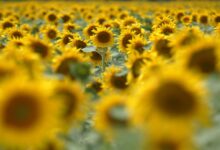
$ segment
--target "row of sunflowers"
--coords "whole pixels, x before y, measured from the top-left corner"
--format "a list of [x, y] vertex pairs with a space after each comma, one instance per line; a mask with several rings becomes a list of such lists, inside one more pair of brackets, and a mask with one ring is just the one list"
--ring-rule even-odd
[[220, 75], [220, 2], [180, 2], [158, 3], [136, 2], [83, 2], [79, 3], [73, 2], [0, 2], [0, 150], [7, 150], [197, 150], [220, 150], [219, 136], [220, 132]]

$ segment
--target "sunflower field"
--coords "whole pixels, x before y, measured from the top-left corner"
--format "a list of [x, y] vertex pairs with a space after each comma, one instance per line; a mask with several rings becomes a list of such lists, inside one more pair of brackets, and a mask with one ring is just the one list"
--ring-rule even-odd
[[165, 1], [161, 2], [151, 1], [62, 1], [0, 1], [0, 150], [220, 150], [220, 14], [220, 1]]

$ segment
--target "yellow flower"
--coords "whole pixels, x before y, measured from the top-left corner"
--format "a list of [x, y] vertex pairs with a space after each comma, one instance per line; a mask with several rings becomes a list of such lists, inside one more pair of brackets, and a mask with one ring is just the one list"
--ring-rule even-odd
[[127, 81], [127, 76], [126, 72], [125, 74], [119, 74], [121, 73], [121, 69], [113, 66], [112, 67], [108, 67], [105, 71], [103, 75], [104, 75], [104, 81], [103, 85], [104, 89], [113, 89], [122, 91], [127, 89], [128, 88]]
[[43, 143], [47, 139], [54, 135], [58, 131], [59, 123], [58, 119], [59, 111], [59, 103], [51, 99], [51, 85], [44, 81], [31, 81], [21, 78], [14, 79], [1, 86], [0, 117], [0, 129], [1, 135], [0, 140], [3, 145], [7, 147], [28, 149], [28, 148], [37, 146]]
[[176, 59], [178, 61], [184, 65], [183, 67], [203, 74], [208, 74], [216, 72], [220, 71], [219, 70], [219, 52], [220, 48], [219, 46], [219, 42], [212, 38], [204, 38], [202, 39], [197, 41], [195, 44], [188, 48], [177, 54]]
[[146, 123], [152, 120], [158, 120], [170, 122], [174, 122], [184, 124], [188, 123], [192, 125], [195, 121], [197, 122], [201, 122], [205, 124], [209, 123], [209, 111], [208, 102], [206, 98], [206, 90], [203, 85], [199, 77], [183, 69], [174, 69], [179, 66], [168, 66], [164, 67], [154, 74], [144, 82], [137, 84], [138, 88], [140, 89], [135, 97], [137, 100], [134, 105], [134, 110], [137, 110], [136, 120], [139, 124], [145, 122]]
[[80, 54], [76, 48], [72, 48], [70, 49], [65, 49], [63, 53], [62, 54], [55, 57], [53, 62], [53, 66], [54, 72], [67, 76], [71, 77], [72, 79], [76, 79], [75, 78], [71, 73], [71, 64], [73, 64], [81, 62], [85, 62], [85, 59], [81, 53]]
[[98, 25], [96, 24], [89, 24], [88, 26], [84, 28], [83, 32], [86, 38], [90, 38], [91, 36], [95, 35], [95, 30], [97, 29]]
[[113, 94], [102, 97], [101, 101], [97, 103], [95, 107], [96, 113], [96, 114], [94, 118], [95, 124], [95, 129], [100, 132], [108, 138], [112, 138], [113, 135], [116, 134], [117, 129], [123, 128], [127, 128], [130, 126], [131, 116], [127, 103], [128, 99], [128, 97], [124, 95], [118, 94], [113, 93]]
[[134, 33], [130, 31], [123, 31], [119, 36], [118, 44], [119, 46], [119, 50], [123, 52], [127, 52], [128, 45], [130, 44], [133, 37], [134, 37]]
[[140, 35], [136, 35], [133, 39], [130, 40], [130, 44], [128, 44], [128, 48], [127, 49], [129, 54], [136, 53], [137, 53], [141, 54], [145, 51], [144, 46], [146, 46], [147, 43], [145, 38], [144, 37]]
[[95, 36], [94, 34], [91, 38], [95, 46], [100, 47], [108, 47], [113, 45], [114, 39], [113, 34], [108, 28], [102, 27], [97, 27], [97, 29], [95, 31]]
[[46, 39], [51, 40], [52, 40], [58, 37], [59, 36], [59, 32], [55, 26], [49, 25], [51, 26], [44, 26], [41, 30], [43, 31], [41, 31], [44, 35]]
[[85, 118], [85, 116], [87, 108], [86, 103], [87, 105], [87, 98], [83, 91], [82, 87], [77, 83], [76, 82], [72, 82], [69, 80], [64, 80], [66, 81], [61, 81], [56, 84], [54, 90], [54, 97], [61, 102], [63, 107], [61, 110], [61, 116], [60, 118], [62, 123], [62, 127], [63, 129], [68, 131], [74, 125], [80, 121]]

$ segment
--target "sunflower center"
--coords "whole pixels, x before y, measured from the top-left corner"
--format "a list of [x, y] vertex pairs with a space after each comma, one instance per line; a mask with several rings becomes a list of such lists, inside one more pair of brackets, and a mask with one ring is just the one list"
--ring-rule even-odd
[[69, 40], [73, 39], [73, 35], [68, 35], [70, 34], [66, 35], [62, 38], [64, 39], [62, 40], [64, 45], [66, 45], [71, 41]]
[[52, 14], [51, 14], [48, 16], [48, 20], [52, 22], [56, 20], [57, 19], [56, 15]]
[[119, 76], [116, 75], [113, 75], [111, 78], [111, 83], [115, 88], [119, 89], [123, 89], [127, 88], [126, 81], [127, 83], [127, 74]]
[[36, 123], [39, 118], [40, 113], [39, 110], [39, 104], [37, 100], [33, 95], [29, 95], [25, 93], [16, 93], [16, 94], [11, 96], [6, 103], [3, 112], [3, 123], [8, 127], [9, 127], [20, 130], [21, 129], [26, 129], [31, 127]]
[[86, 47], [87, 46], [85, 42], [81, 40], [77, 40], [74, 42], [74, 46], [78, 49], [82, 49]]
[[73, 57], [69, 58], [67, 58], [63, 60], [60, 64], [57, 69], [57, 73], [60, 73], [65, 75], [69, 75], [71, 71], [70, 69], [71, 65], [77, 62], [77, 59]]
[[14, 25], [10, 22], [6, 22], [4, 23], [3, 24], [3, 29], [12, 28], [13, 26]]
[[24, 35], [20, 32], [18, 31], [14, 31], [16, 32], [13, 32], [11, 36], [15, 38], [22, 38], [23, 36]]
[[220, 16], [216, 16], [215, 19], [215, 23], [220, 23]]
[[35, 41], [37, 42], [32, 42], [30, 45], [33, 51], [37, 53], [42, 57], [45, 58], [47, 56], [48, 56], [49, 53], [49, 49], [47, 45], [46, 45], [41, 42]]
[[96, 91], [97, 92], [101, 91], [102, 89], [102, 84], [101, 83], [96, 81], [97, 82], [93, 82], [90, 87]]
[[141, 34], [141, 29], [137, 27], [135, 27], [131, 29], [133, 30], [131, 31], [135, 31], [134, 32], [136, 35]]
[[164, 140], [159, 142], [157, 146], [158, 148], [158, 150], [178, 150], [179, 148], [179, 147], [178, 143], [177, 143], [173, 141], [165, 140], [164, 138]]
[[132, 72], [132, 76], [133, 74], [134, 78], [136, 78], [140, 75], [141, 71], [141, 68], [144, 63], [142, 58], [136, 60], [135, 61], [132, 66], [131, 70]]
[[217, 59], [215, 53], [215, 48], [213, 47], [206, 47], [192, 54], [192, 55], [189, 60], [188, 65], [189, 68], [195, 68], [200, 70], [201, 72], [206, 73], [210, 73], [216, 71], [217, 63]]
[[130, 44], [130, 40], [132, 39], [132, 35], [131, 34], [127, 34], [123, 37], [122, 42], [122, 44], [124, 48], [127, 48], [127, 45]]
[[162, 32], [162, 33], [166, 35], [170, 35], [170, 34], [174, 33], [174, 29], [170, 27], [167, 27], [163, 29]]
[[91, 36], [95, 34], [94, 31], [96, 28], [96, 26], [92, 25], [94, 26], [90, 26], [87, 31], [88, 35]]
[[108, 32], [104, 31], [100, 31], [102, 32], [97, 33], [97, 40], [102, 43], [108, 43], [110, 41], [111, 37], [111, 36]]
[[208, 22], [208, 16], [201, 16], [200, 18], [200, 22], [203, 24], [207, 24]]
[[69, 21], [71, 19], [69, 15], [65, 15], [63, 16], [62, 17], [63, 23], [65, 23]]
[[63, 117], [65, 118], [69, 118], [75, 111], [77, 102], [76, 104], [76, 96], [68, 89], [59, 89], [58, 91], [58, 95], [60, 95], [61, 96], [63, 101], [64, 101], [64, 105], [65, 109], [63, 113]]
[[157, 54], [167, 57], [171, 57], [171, 51], [172, 49], [169, 45], [169, 41], [165, 39], [161, 39], [155, 43], [155, 47], [157, 52], [159, 53]]
[[142, 53], [143, 53], [144, 49], [144, 44], [140, 42], [136, 42], [134, 46], [134, 48], [137, 52]]
[[97, 52], [94, 51], [90, 53], [92, 54], [90, 58], [93, 60], [96, 60], [101, 61], [102, 59], [101, 55]]
[[180, 84], [170, 81], [171, 82], [167, 82], [160, 85], [153, 94], [153, 102], [156, 107], [161, 111], [166, 114], [170, 116], [174, 116], [176, 117], [180, 116], [187, 115], [193, 112], [196, 106], [195, 96], [190, 91]]
[[56, 38], [57, 34], [58, 33], [54, 30], [52, 29], [47, 32], [47, 36], [51, 39], [52, 39]]

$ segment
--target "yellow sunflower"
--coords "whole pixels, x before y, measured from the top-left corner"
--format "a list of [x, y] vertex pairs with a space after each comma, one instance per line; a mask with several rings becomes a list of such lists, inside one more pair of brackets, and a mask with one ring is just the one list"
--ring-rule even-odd
[[30, 81], [22, 78], [18, 78], [18, 79], [10, 81], [3, 85], [2, 86], [1, 91], [0, 119], [0, 129], [1, 135], [0, 140], [2, 145], [3, 145], [7, 148], [21, 148], [26, 149], [37, 146], [43, 143], [47, 139], [54, 135], [58, 131], [59, 125], [58, 117], [59, 113], [59, 103], [51, 99], [51, 85], [44, 81]]
[[98, 25], [96, 24], [89, 24], [88, 26], [84, 28], [83, 32], [86, 38], [90, 38], [91, 36], [95, 35], [95, 30], [97, 29]]
[[119, 50], [122, 52], [127, 52], [128, 45], [132, 42], [130, 42], [134, 36], [134, 33], [130, 31], [123, 31], [119, 36], [118, 44], [119, 46]]
[[114, 38], [113, 34], [108, 28], [102, 27], [97, 27], [95, 31], [95, 36], [94, 34], [91, 38], [95, 46], [103, 48], [106, 47], [112, 46], [114, 42]]
[[65, 49], [63, 53], [63, 54], [56, 56], [53, 61], [53, 68], [55, 73], [56, 71], [56, 73], [71, 77], [72, 79], [76, 78], [71, 74], [71, 64], [79, 63], [80, 62], [85, 62], [86, 60], [86, 59], [82, 54], [78, 52], [78, 49], [74, 48], [70, 48], [72, 49]]
[[56, 84], [54, 90], [53, 89], [54, 95], [54, 97], [61, 102], [63, 107], [61, 110], [61, 116], [60, 118], [63, 125], [62, 124], [62, 128], [65, 130], [63, 131], [71, 129], [71, 127], [80, 121], [85, 118], [85, 116], [87, 108], [86, 103], [87, 105], [87, 97], [83, 91], [82, 87], [77, 83], [76, 82], [72, 82], [68, 80], [64, 81], [61, 81]]
[[107, 95], [103, 97], [102, 98], [95, 106], [96, 114], [94, 118], [95, 124], [95, 129], [103, 134], [108, 138], [110, 138], [116, 133], [117, 129], [123, 128], [127, 128], [130, 126], [131, 116], [127, 103], [128, 99], [128, 97], [124, 95], [114, 94], [114, 93], [110, 95], [112, 96]]
[[144, 83], [142, 79], [142, 84], [137, 84], [138, 88], [140, 89], [135, 97], [138, 100], [133, 103], [134, 110], [138, 110], [135, 116], [135, 120], [139, 124], [146, 123], [153, 120], [160, 120], [166, 122], [170, 122], [179, 123], [183, 125], [189, 124], [191, 125], [195, 122], [200, 122], [205, 124], [209, 124], [209, 107], [206, 95], [206, 90], [203, 85], [200, 78], [183, 69], [174, 69], [178, 66], [167, 66], [169, 67], [164, 67], [158, 72], [154, 73], [154, 75], [149, 78]]
[[136, 36], [132, 39], [130, 40], [130, 44], [128, 44], [128, 48], [127, 49], [129, 54], [137, 53], [142, 54], [145, 50], [144, 46], [145, 47], [147, 43], [145, 38], [143, 36], [139, 35], [138, 35]]

